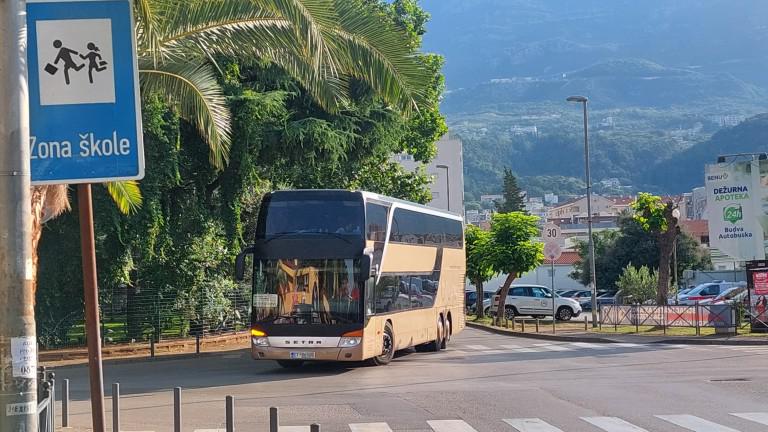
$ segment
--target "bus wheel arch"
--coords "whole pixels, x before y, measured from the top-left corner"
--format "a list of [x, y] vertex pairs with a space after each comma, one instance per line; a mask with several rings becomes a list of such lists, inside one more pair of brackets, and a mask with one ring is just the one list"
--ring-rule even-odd
[[394, 357], [395, 351], [395, 345], [394, 328], [391, 320], [386, 320], [384, 326], [382, 333], [382, 352], [380, 355], [372, 357], [368, 362], [373, 365], [380, 366], [389, 364]]

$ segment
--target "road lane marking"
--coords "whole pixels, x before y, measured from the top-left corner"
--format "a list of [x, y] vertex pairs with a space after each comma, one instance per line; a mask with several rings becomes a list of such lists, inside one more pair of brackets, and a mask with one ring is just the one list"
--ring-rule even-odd
[[656, 417], [681, 427], [697, 432], [740, 432], [732, 428], [725, 426], [691, 415], [656, 415]]
[[647, 430], [634, 425], [619, 418], [613, 417], [581, 417], [581, 419], [607, 432], [648, 432]]
[[571, 343], [571, 345], [581, 348], [596, 349], [608, 349], [608, 347], [607, 346], [591, 343], [577, 342], [573, 342], [575, 343]]
[[467, 345], [466, 347], [473, 350], [488, 350], [492, 348], [482, 345]]
[[478, 432], [463, 420], [432, 420], [427, 422], [432, 429], [436, 432]]
[[349, 424], [351, 432], [392, 432], [392, 430], [387, 423], [383, 423], [365, 423]]
[[768, 412], [753, 412], [751, 413], [731, 413], [731, 415], [738, 417], [764, 425], [768, 425]]
[[520, 432], [563, 432], [562, 430], [543, 421], [543, 420], [536, 418], [525, 418], [521, 419], [504, 419], [502, 420]]

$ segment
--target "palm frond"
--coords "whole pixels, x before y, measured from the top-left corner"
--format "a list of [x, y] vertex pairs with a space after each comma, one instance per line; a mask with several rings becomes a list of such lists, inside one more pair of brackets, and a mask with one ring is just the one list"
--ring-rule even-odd
[[119, 182], [111, 182], [105, 183], [105, 185], [109, 194], [117, 206], [120, 212], [127, 214], [135, 213], [141, 207], [142, 199], [142, 195], [137, 181], [121, 181]]
[[168, 99], [179, 111], [181, 117], [192, 123], [197, 129], [203, 139], [210, 146], [210, 162], [214, 167], [221, 169], [225, 166], [229, 156], [230, 136], [231, 127], [230, 122], [230, 114], [225, 97], [211, 67], [206, 64], [163, 63], [157, 68], [141, 68], [140, 73], [142, 89], [145, 94], [159, 93]]
[[406, 113], [418, 108], [424, 101], [426, 91], [430, 84], [430, 77], [416, 55], [411, 52], [406, 35], [400, 30], [383, 22], [376, 14], [355, 3], [342, 0], [334, 0], [339, 18], [339, 25], [331, 30], [338, 41], [333, 45], [336, 57], [344, 58], [347, 73], [366, 82], [388, 103], [396, 106]]
[[158, 2], [153, 0], [136, 0], [134, 3], [134, 14], [137, 16], [136, 25], [137, 49], [142, 57], [151, 58], [153, 64], [157, 64], [158, 60], [160, 43], [159, 38], [159, 26], [161, 22], [160, 9], [162, 2]]

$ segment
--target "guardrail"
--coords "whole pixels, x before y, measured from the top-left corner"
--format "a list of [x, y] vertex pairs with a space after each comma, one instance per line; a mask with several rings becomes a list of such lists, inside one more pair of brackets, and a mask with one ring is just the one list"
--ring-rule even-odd
[[56, 416], [55, 409], [55, 374], [44, 367], [38, 368], [38, 405], [37, 409], [38, 417], [38, 432], [55, 432], [55, 420]]
[[601, 305], [599, 316], [599, 326], [613, 326], [615, 330], [620, 326], [635, 326], [637, 333], [641, 326], [661, 327], [665, 333], [668, 328], [675, 327], [696, 328], [696, 335], [700, 335], [702, 328], [714, 328], [717, 333], [735, 334], [738, 326], [737, 308], [730, 304], [720, 305], [699, 305], [701, 304], [679, 306], [669, 305], [634, 305]]

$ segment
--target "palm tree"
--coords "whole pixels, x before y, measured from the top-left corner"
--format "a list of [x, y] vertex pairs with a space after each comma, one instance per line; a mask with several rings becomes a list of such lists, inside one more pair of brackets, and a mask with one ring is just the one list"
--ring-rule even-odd
[[[135, 0], [134, 8], [142, 96], [159, 93], [178, 111], [181, 117], [193, 124], [210, 149], [210, 163], [220, 170], [227, 164], [230, 142], [230, 116], [225, 95], [217, 79], [219, 68], [217, 61], [223, 58], [250, 57], [271, 61], [283, 68], [299, 82], [323, 108], [332, 112], [343, 108], [348, 100], [348, 85], [351, 80], [364, 80], [391, 108], [407, 114], [419, 108], [429, 83], [429, 77], [411, 51], [406, 34], [387, 24], [373, 11], [358, 0]], [[33, 250], [37, 249], [44, 223], [69, 209], [66, 185], [34, 187], [32, 195], [33, 221]], [[128, 213], [137, 209], [142, 199], [136, 182], [107, 183], [107, 189], [121, 211]]]

